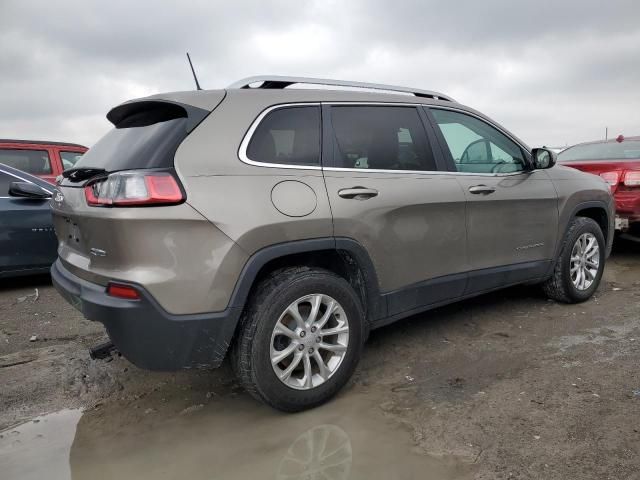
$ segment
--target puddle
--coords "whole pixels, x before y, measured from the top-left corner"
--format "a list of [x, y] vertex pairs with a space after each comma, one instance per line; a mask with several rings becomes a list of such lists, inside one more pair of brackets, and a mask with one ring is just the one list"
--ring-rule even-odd
[[585, 334], [576, 334], [563, 336], [549, 343], [548, 345], [557, 348], [563, 353], [572, 348], [588, 344], [601, 346], [611, 341], [619, 342], [630, 335], [640, 326], [640, 322], [633, 320], [631, 322], [621, 325], [607, 325], [603, 327], [588, 329]]
[[0, 478], [8, 480], [39, 480], [43, 479], [54, 480], [65, 480], [71, 478], [69, 455], [78, 422], [83, 413], [79, 410], [64, 410], [59, 412], [39, 417], [33, 420], [1, 432], [0, 445]]
[[[282, 414], [255, 402], [245, 394], [219, 398], [189, 413], [167, 415], [161, 405], [158, 411], [115, 405], [85, 413], [80, 420], [67, 412], [48, 417], [48, 421], [20, 426], [20, 447], [11, 446], [10, 435], [1, 440], [9, 444], [1, 450], [2, 478], [13, 479], [33, 478], [112, 479], [258, 479], [290, 480], [405, 479], [441, 480], [466, 478], [469, 466], [455, 463], [453, 459], [436, 458], [419, 454], [411, 441], [411, 432], [384, 416], [378, 405], [381, 401], [365, 393], [349, 392], [327, 405], [311, 411], [297, 414]], [[47, 442], [35, 437], [45, 423], [59, 431], [57, 437]], [[4, 475], [8, 464], [10, 475]], [[58, 470], [52, 475], [52, 464]]]

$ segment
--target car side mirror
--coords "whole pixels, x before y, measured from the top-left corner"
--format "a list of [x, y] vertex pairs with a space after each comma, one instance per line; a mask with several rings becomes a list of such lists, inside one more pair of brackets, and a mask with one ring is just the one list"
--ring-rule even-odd
[[533, 164], [534, 169], [547, 169], [552, 167], [556, 164], [557, 158], [557, 154], [554, 152], [546, 148], [535, 148], [532, 150]]
[[46, 199], [51, 198], [52, 194], [41, 187], [35, 184], [27, 182], [10, 182], [9, 194], [10, 196], [34, 199]]

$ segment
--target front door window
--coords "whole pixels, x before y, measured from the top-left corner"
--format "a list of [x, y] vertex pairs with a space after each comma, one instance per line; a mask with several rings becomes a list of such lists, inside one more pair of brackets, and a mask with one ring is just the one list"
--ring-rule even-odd
[[526, 164], [522, 150], [518, 145], [494, 127], [472, 116], [458, 112], [434, 108], [431, 111], [450, 151], [457, 171], [472, 173], [510, 173], [523, 171]]

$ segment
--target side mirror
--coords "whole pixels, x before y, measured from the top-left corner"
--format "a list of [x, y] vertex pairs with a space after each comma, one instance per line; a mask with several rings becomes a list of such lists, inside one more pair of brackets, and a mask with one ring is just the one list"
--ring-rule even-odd
[[10, 196], [27, 198], [34, 199], [47, 199], [51, 198], [52, 194], [41, 187], [35, 184], [26, 182], [10, 182], [9, 194]]
[[549, 149], [543, 148], [535, 148], [532, 150], [533, 164], [534, 169], [547, 169], [552, 167], [556, 164], [557, 158], [557, 154]]

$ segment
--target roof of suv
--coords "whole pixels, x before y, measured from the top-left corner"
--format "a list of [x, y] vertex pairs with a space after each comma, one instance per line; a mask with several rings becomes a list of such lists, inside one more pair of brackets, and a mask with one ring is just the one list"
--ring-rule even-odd
[[33, 140], [7, 139], [0, 139], [0, 144], [24, 144], [47, 145], [64, 146], [71, 147], [88, 148], [79, 144], [64, 142], [49, 141]]
[[[157, 100], [181, 103], [208, 110], [212, 110], [218, 106], [223, 99], [233, 99], [243, 104], [251, 104], [260, 109], [277, 104], [330, 102], [417, 104], [435, 105], [463, 111], [477, 116], [497, 126], [529, 151], [525, 143], [512, 133], [497, 124], [481, 112], [457, 102], [445, 94], [437, 92], [397, 86], [338, 80], [295, 77], [271, 76], [256, 76], [237, 81], [225, 89], [168, 92], [131, 100], [124, 103], [152, 100]], [[292, 85], [302, 85], [302, 88], [286, 88]]]

